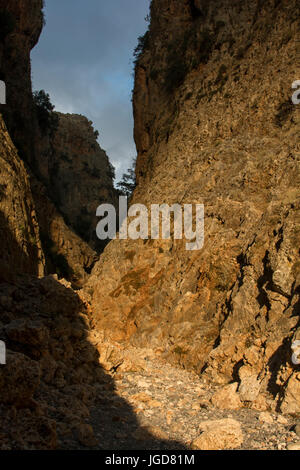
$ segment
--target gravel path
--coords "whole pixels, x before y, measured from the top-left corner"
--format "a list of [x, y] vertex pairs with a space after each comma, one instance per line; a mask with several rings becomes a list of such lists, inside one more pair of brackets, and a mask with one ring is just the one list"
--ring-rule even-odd
[[[242, 408], [235, 410], [214, 409], [209, 400], [215, 389], [202, 382], [196, 374], [169, 365], [158, 361], [149, 361], [147, 369], [141, 372], [118, 373], [112, 376], [112, 380], [105, 384], [99, 385], [99, 391], [96, 405], [91, 411], [90, 423], [94, 430], [94, 441], [92, 446], [85, 444], [82, 448], [113, 450], [172, 450], [191, 449], [193, 441], [200, 436], [199, 426], [202, 421], [220, 420], [228, 418], [238, 421], [242, 432], [242, 444], [235, 448], [244, 449], [275, 450], [300, 449], [299, 424], [299, 418], [287, 417], [276, 413], [255, 411], [247, 408]], [[78, 449], [78, 441], [70, 439], [61, 443], [62, 448]]]

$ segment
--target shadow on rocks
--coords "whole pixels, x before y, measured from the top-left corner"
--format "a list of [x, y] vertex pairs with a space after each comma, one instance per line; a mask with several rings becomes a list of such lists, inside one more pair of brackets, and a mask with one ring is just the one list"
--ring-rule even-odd
[[[7, 270], [9, 265], [6, 261], [5, 268], [6, 272], [0, 272], [0, 340], [4, 341], [6, 346], [6, 364], [0, 365], [0, 450], [71, 449], [102, 449], [107, 450], [158, 449], [184, 449], [183, 445], [142, 427], [129, 403], [117, 394], [113, 377], [104, 371], [99, 362], [99, 354], [96, 348], [91, 342], [91, 314], [83, 302], [67, 281], [58, 279], [54, 276], [48, 276], [40, 279], [30, 274], [9, 276]], [[24, 256], [16, 241], [15, 248]]]
[[0, 284], [0, 339], [5, 342], [7, 350], [7, 364], [0, 366], [0, 449], [116, 449], [182, 449], [182, 444], [162, 439], [140, 426], [131, 406], [122, 398], [116, 394], [113, 377], [104, 371], [99, 362], [99, 354], [89, 340], [91, 319], [78, 295], [69, 287], [51, 276], [40, 279], [25, 276], [14, 282]]

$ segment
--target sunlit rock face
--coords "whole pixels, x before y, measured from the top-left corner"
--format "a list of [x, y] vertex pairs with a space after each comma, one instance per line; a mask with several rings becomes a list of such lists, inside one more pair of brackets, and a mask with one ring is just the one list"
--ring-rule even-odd
[[5, 81], [7, 92], [7, 105], [0, 108], [12, 139], [19, 151], [22, 158], [28, 162], [34, 162], [33, 139], [35, 122], [34, 109], [32, 100], [30, 50], [37, 44], [43, 25], [42, 0], [13, 0], [8, 2], [5, 0], [0, 0], [1, 23], [2, 27], [0, 35], [0, 79]]
[[[109, 381], [99, 364], [99, 353], [90, 340], [90, 311], [72, 287], [79, 287], [85, 281], [97, 258], [96, 252], [68, 226], [55, 204], [51, 193], [41, 181], [37, 162], [42, 156], [39, 152], [43, 145], [39, 137], [32, 98], [30, 72], [30, 51], [38, 39], [42, 26], [42, 0], [4, 1], [0, 0], [0, 80], [5, 81], [7, 94], [6, 104], [1, 105], [0, 124], [0, 332], [1, 350], [0, 383], [0, 450], [62, 448], [62, 440], [66, 432], [70, 437], [74, 431], [87, 446], [95, 445], [92, 427], [86, 424], [90, 407], [97, 395], [97, 386]], [[57, 274], [46, 276], [49, 272]]]
[[[138, 151], [137, 170], [138, 185], [132, 201], [148, 205], [155, 203], [203, 203], [205, 207], [205, 240], [203, 250], [187, 252], [183, 241], [115, 240], [110, 243], [92, 273], [86, 289], [92, 294], [92, 304], [96, 326], [105, 332], [106, 337], [124, 344], [150, 347], [171, 361], [196, 370], [209, 380], [219, 383], [237, 382], [241, 388], [241, 397], [248, 406], [259, 406], [257, 400], [270, 399], [271, 406], [300, 412], [299, 396], [293, 392], [299, 382], [299, 368], [291, 362], [291, 343], [299, 334], [299, 158], [296, 128], [299, 123], [299, 110], [291, 101], [296, 59], [296, 1], [207, 1], [152, 0], [151, 25], [141, 45], [142, 53], [137, 61], [133, 99], [135, 122], [135, 139]], [[246, 394], [247, 382], [251, 390]]]

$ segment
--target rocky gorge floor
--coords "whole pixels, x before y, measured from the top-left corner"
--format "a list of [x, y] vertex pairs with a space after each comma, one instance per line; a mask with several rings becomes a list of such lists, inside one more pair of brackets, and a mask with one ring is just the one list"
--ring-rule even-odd
[[[231, 449], [252, 450], [300, 450], [300, 423], [298, 417], [284, 416], [276, 412], [260, 411], [247, 408], [230, 409], [218, 408], [222, 403], [222, 396], [220, 401], [213, 398], [218, 396], [216, 389], [203, 381], [194, 373], [172, 366], [162, 361], [147, 358], [147, 368], [142, 371], [117, 373], [112, 376], [113, 381], [99, 387], [99, 395], [91, 414], [90, 422], [94, 431], [87, 425], [85, 434], [89, 439], [81, 439], [81, 449], [118, 450], [215, 450]], [[61, 448], [78, 449], [78, 441], [67, 439], [60, 442]], [[234, 400], [228, 400], [227, 408], [234, 408]], [[216, 406], [211, 405], [213, 400]]]
[[[67, 281], [48, 276], [42, 279], [27, 276], [14, 283], [0, 283], [0, 334], [7, 346], [7, 364], [0, 368], [0, 450], [32, 450], [36, 449], [79, 450], [217, 450], [230, 449], [289, 450], [300, 450], [300, 428], [299, 413], [277, 412], [278, 398], [264, 392], [250, 402], [253, 382], [233, 382], [226, 385], [215, 385], [204, 376], [169, 363], [160, 349], [136, 348], [105, 341], [102, 332], [94, 329], [92, 312], [83, 292], [73, 291]], [[250, 393], [245, 393], [245, 383], [248, 383]], [[299, 396], [296, 388], [294, 400]]]

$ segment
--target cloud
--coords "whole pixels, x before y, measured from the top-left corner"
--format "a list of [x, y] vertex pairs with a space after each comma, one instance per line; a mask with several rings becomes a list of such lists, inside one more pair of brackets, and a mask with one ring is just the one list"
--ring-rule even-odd
[[132, 54], [139, 36], [145, 32], [147, 25], [144, 19], [149, 10], [149, 0], [91, 0], [87, 2], [83, 0], [46, 0], [45, 12], [46, 24], [38, 44], [32, 52], [33, 89], [44, 89], [50, 94], [51, 100], [58, 111], [85, 115], [94, 122], [94, 127], [100, 131], [99, 143], [107, 152], [111, 161], [116, 167], [117, 179], [121, 178], [122, 173], [127, 169], [136, 153], [133, 137], [133, 123], [131, 99], [131, 91], [133, 87], [132, 67]]

